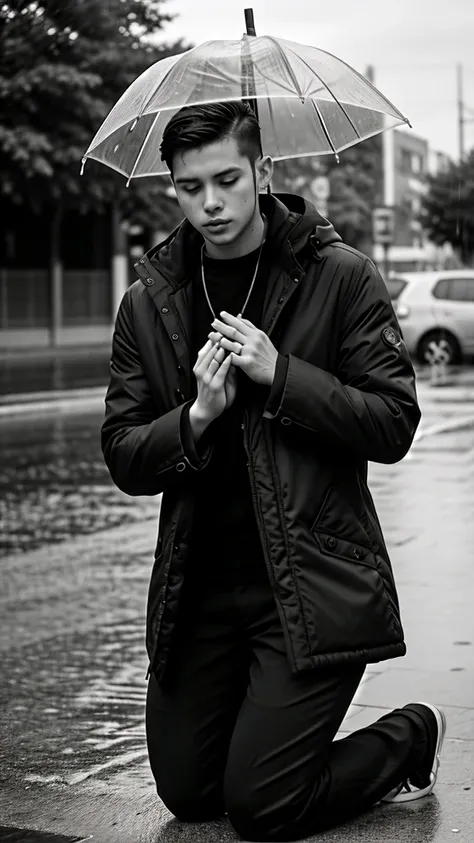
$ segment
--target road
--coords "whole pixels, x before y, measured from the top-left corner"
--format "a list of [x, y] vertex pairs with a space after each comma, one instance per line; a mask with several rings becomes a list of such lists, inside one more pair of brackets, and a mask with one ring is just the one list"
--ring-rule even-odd
[[[40, 414], [35, 418], [1, 418], [0, 516], [3, 522], [0, 568], [0, 706], [3, 730], [0, 754], [0, 825], [54, 831], [73, 836], [91, 836], [99, 843], [196, 841], [210, 843], [236, 840], [227, 822], [188, 828], [177, 823], [156, 800], [146, 758], [143, 723], [146, 666], [143, 620], [148, 579], [152, 560], [159, 500], [127, 498], [112, 487], [101, 458], [98, 435], [102, 409], [96, 404], [83, 411]], [[379, 807], [350, 825], [319, 836], [320, 841], [442, 843], [451, 840], [473, 843], [474, 825], [472, 790], [474, 774], [474, 632], [472, 619], [474, 516], [474, 386], [469, 372], [438, 388], [420, 382], [423, 423], [409, 456], [396, 466], [370, 466], [370, 481], [396, 571], [408, 647], [406, 658], [370, 666], [339, 736], [372, 721], [388, 710], [411, 700], [425, 699], [444, 705], [448, 714], [448, 738], [437, 795], [412, 805]]]

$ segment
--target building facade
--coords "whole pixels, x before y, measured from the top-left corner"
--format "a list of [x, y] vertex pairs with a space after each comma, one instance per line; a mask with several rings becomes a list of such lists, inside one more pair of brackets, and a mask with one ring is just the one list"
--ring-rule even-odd
[[98, 345], [110, 342], [117, 307], [128, 285], [136, 277], [133, 270], [133, 250], [140, 249], [139, 237], [128, 237], [127, 226], [120, 222], [116, 210], [112, 207], [102, 213], [70, 211], [59, 214], [55, 208], [49, 213], [38, 214], [27, 208], [10, 204], [0, 208], [4, 222], [0, 239], [0, 351]]
[[[418, 136], [411, 131], [397, 129], [391, 132], [391, 137], [387, 139], [390, 151], [384, 158], [384, 168], [390, 168], [391, 172], [384, 174], [390, 186], [386, 204], [394, 207], [394, 240], [389, 252], [389, 263], [392, 270], [399, 271], [412, 271], [443, 267], [453, 258], [453, 250], [449, 246], [439, 247], [430, 242], [421, 222], [422, 200], [428, 188], [428, 176], [436, 174], [449, 165], [450, 158], [443, 153], [435, 151], [430, 148], [427, 140]], [[374, 258], [377, 262], [384, 263], [384, 249], [378, 244], [374, 244]]]

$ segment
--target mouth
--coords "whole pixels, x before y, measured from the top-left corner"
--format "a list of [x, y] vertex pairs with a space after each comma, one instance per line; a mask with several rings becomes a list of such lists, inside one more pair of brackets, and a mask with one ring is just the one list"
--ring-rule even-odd
[[205, 227], [213, 231], [217, 231], [222, 230], [230, 224], [230, 221], [222, 220], [215, 220], [211, 222], [210, 222], [205, 225]]

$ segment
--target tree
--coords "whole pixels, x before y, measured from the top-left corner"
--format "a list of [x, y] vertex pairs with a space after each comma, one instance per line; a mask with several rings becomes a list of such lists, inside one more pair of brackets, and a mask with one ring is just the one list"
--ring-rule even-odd
[[173, 217], [176, 205], [166, 194], [166, 180], [148, 180], [126, 190], [124, 178], [99, 164], [88, 167], [83, 176], [79, 175], [81, 157], [105, 116], [121, 94], [144, 69], [160, 58], [187, 49], [181, 42], [172, 46], [158, 46], [150, 41], [150, 36], [160, 31], [172, 17], [162, 12], [163, 0], [4, 0], [0, 6], [0, 33], [2, 53], [0, 68], [0, 163], [1, 192], [12, 202], [27, 204], [39, 211], [45, 206], [61, 204], [66, 207], [99, 208], [118, 200], [123, 214], [137, 221], [156, 224], [161, 214]]
[[439, 245], [450, 243], [466, 266], [474, 263], [474, 148], [461, 164], [451, 163], [446, 170], [428, 178], [428, 191], [423, 200], [422, 222], [432, 241]]
[[330, 183], [330, 193], [328, 203], [328, 216], [345, 242], [352, 246], [363, 250], [370, 248], [372, 227], [372, 209], [381, 202], [382, 180], [382, 155], [381, 136], [376, 136], [340, 152], [340, 163], [337, 163], [334, 156], [329, 156], [295, 159], [277, 163], [274, 184], [274, 191], [292, 191], [303, 194], [314, 201], [311, 196], [311, 182], [318, 173], [327, 175]]
[[372, 211], [381, 201], [383, 179], [382, 172], [382, 139], [377, 135], [341, 152], [339, 165], [332, 159], [329, 165], [330, 193], [328, 205], [328, 215], [345, 242], [364, 251], [372, 239]]

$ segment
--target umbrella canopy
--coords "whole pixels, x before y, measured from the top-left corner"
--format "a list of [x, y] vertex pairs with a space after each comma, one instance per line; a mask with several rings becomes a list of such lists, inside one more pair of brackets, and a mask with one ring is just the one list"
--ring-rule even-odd
[[86, 152], [83, 161], [91, 157], [131, 178], [164, 175], [169, 171], [161, 160], [159, 148], [165, 125], [182, 106], [251, 98], [257, 100], [263, 150], [275, 160], [336, 153], [367, 138], [408, 121], [368, 80], [340, 59], [320, 49], [269, 36], [251, 37], [244, 35], [240, 41], [209, 41], [182, 54], [166, 58], [152, 65], [131, 84], [110, 112]]

